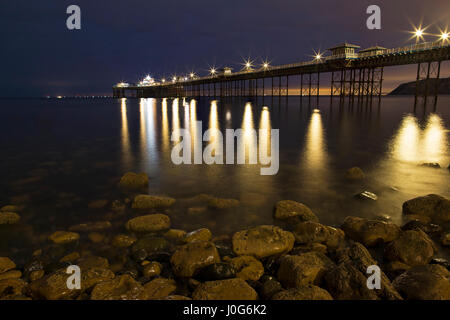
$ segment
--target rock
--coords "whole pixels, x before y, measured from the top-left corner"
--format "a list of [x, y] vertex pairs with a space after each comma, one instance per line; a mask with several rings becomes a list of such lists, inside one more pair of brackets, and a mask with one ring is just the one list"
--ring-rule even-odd
[[312, 243], [308, 244], [304, 244], [297, 246], [294, 247], [290, 252], [291, 255], [299, 255], [303, 253], [314, 251], [320, 252], [324, 254], [325, 254], [329, 251], [328, 250], [327, 246], [319, 243]]
[[141, 284], [133, 279], [129, 274], [125, 274], [115, 278], [111, 280], [102, 282], [96, 285], [93, 289], [91, 295], [91, 300], [146, 300], [148, 297], [147, 292]]
[[164, 232], [164, 237], [171, 241], [178, 243], [184, 243], [185, 241], [186, 233], [187, 235], [186, 231], [177, 229], [170, 229], [170, 230], [165, 233]]
[[441, 236], [441, 244], [444, 246], [450, 246], [450, 233], [446, 233]]
[[445, 268], [439, 265], [433, 264], [431, 265], [416, 266], [405, 272], [396, 278], [393, 282], [393, 284], [398, 291], [407, 299], [416, 300], [450, 300], [450, 272]]
[[23, 295], [27, 286], [26, 282], [20, 279], [3, 279], [5, 280], [0, 280], [0, 296], [2, 300], [6, 297], [4, 296], [17, 295]]
[[360, 180], [365, 178], [365, 175], [362, 169], [358, 167], [352, 167], [346, 171], [345, 178], [349, 180]]
[[441, 233], [443, 228], [438, 225], [429, 223], [425, 223], [421, 221], [417, 220], [412, 220], [403, 225], [401, 229], [404, 231], [409, 230], [421, 230], [427, 234], [431, 236], [437, 235]]
[[102, 231], [111, 228], [112, 224], [108, 221], [100, 221], [96, 222], [92, 222], [84, 223], [76, 225], [69, 227], [68, 231], [75, 232], [89, 232]]
[[170, 219], [167, 215], [161, 214], [151, 214], [147, 215], [141, 216], [128, 220], [125, 226], [127, 230], [140, 233], [144, 233], [157, 232], [169, 229], [170, 227]]
[[142, 271], [143, 276], [146, 277], [151, 278], [160, 275], [162, 270], [162, 266], [159, 262], [155, 262], [155, 261], [144, 265]]
[[394, 224], [381, 221], [377, 220], [370, 220], [362, 218], [348, 216], [350, 217], [346, 217], [341, 227], [344, 231], [347, 236], [351, 239], [362, 243], [366, 246], [372, 247], [383, 243], [387, 243], [392, 241], [396, 239], [400, 234], [400, 228]]
[[13, 205], [7, 205], [3, 206], [0, 210], [0, 212], [18, 212], [22, 211], [22, 207], [21, 206]]
[[388, 244], [385, 250], [385, 258], [390, 261], [398, 261], [406, 264], [410, 266], [423, 265], [428, 264], [431, 260], [436, 252], [436, 248], [432, 240], [422, 231], [409, 230], [403, 232], [397, 239]]
[[239, 200], [233, 199], [219, 198], [213, 197], [208, 201], [208, 205], [210, 208], [221, 209], [225, 209], [239, 206]]
[[89, 203], [88, 204], [88, 208], [93, 209], [101, 209], [105, 208], [108, 203], [108, 200], [104, 199], [100, 199], [100, 200], [93, 201]]
[[186, 234], [184, 238], [185, 242], [202, 241], [210, 241], [212, 237], [212, 234], [210, 230], [205, 228], [201, 228], [201, 229], [196, 230]]
[[111, 205], [111, 211], [113, 211], [115, 213], [119, 214], [124, 212], [126, 208], [126, 205], [119, 200], [114, 200]]
[[446, 268], [446, 269], [450, 271], [450, 262], [448, 260], [441, 258], [433, 258], [430, 262], [430, 264], [437, 264], [442, 266]]
[[316, 252], [310, 252], [295, 256], [286, 255], [282, 257], [280, 261], [280, 266], [277, 275], [278, 280], [287, 288], [299, 287], [310, 284], [318, 284], [325, 273], [328, 270], [334, 265], [332, 261], [323, 254]]
[[403, 203], [403, 214], [407, 215], [411, 215], [424, 216], [429, 218], [433, 221], [442, 222], [450, 222], [450, 200], [435, 194], [430, 194], [426, 196], [419, 197], [409, 200]]
[[74, 262], [80, 258], [80, 254], [77, 252], [73, 252], [71, 253], [66, 255], [59, 260], [59, 262]]
[[132, 172], [129, 172], [122, 176], [119, 182], [119, 187], [123, 189], [136, 190], [142, 189], [148, 187], [149, 180], [147, 174], [143, 173], [141, 173], [137, 174]]
[[298, 288], [294, 288], [286, 290], [279, 292], [272, 297], [273, 300], [333, 300], [332, 296], [326, 290], [314, 285], [309, 285], [305, 286], [302, 286]]
[[20, 217], [17, 213], [11, 212], [0, 212], [0, 225], [10, 225], [18, 223], [20, 221]]
[[198, 272], [196, 278], [203, 281], [210, 281], [227, 279], [236, 277], [236, 273], [235, 269], [232, 264], [228, 263], [215, 263], [202, 268]]
[[441, 168], [440, 164], [438, 163], [422, 163], [420, 166], [432, 168], [438, 169]]
[[177, 288], [175, 281], [171, 279], [159, 278], [157, 278], [145, 284], [144, 287], [145, 290], [149, 299], [157, 299], [166, 297], [172, 294]]
[[22, 272], [18, 270], [12, 270], [2, 273], [0, 273], [0, 280], [9, 279], [16, 279], [21, 278], [22, 274]]
[[101, 243], [105, 239], [105, 235], [97, 232], [93, 232], [89, 234], [88, 237], [91, 241], [93, 243]]
[[115, 236], [112, 241], [112, 245], [116, 247], [123, 248], [129, 247], [135, 243], [137, 239], [134, 237], [122, 234], [118, 234], [120, 235]]
[[170, 260], [174, 273], [180, 277], [191, 277], [200, 269], [211, 264], [220, 262], [220, 258], [216, 248], [212, 242], [202, 241], [196, 241], [184, 245], [178, 248], [172, 256]]
[[230, 279], [214, 281], [210, 281], [200, 284], [194, 291], [192, 295], [194, 300], [256, 300], [258, 297], [256, 291], [243, 280], [239, 278], [233, 278], [235, 279]]
[[202, 214], [208, 211], [206, 206], [198, 206], [196, 207], [191, 207], [187, 209], [187, 213], [190, 215], [197, 215]]
[[262, 258], [290, 251], [293, 247], [295, 239], [293, 234], [291, 232], [285, 231], [278, 227], [267, 225], [261, 225], [263, 226], [254, 227], [250, 229], [237, 232], [233, 235], [232, 239], [233, 251], [238, 255], [251, 255], [257, 258]]
[[294, 217], [298, 217], [302, 221], [307, 221], [320, 222], [316, 215], [312, 212], [310, 208], [303, 204], [295, 201], [289, 200], [283, 200], [277, 202], [275, 208], [275, 212], [274, 217], [277, 219], [286, 219]]
[[302, 244], [306, 244], [311, 245], [315, 243], [324, 244], [332, 249], [336, 248], [343, 242], [345, 235], [341, 229], [337, 229], [332, 227], [326, 226], [316, 222], [310, 221], [306, 221], [298, 224], [294, 226], [293, 231], [294, 236], [297, 243]]
[[29, 280], [31, 281], [35, 281], [44, 277], [45, 273], [45, 271], [43, 270], [35, 270], [37, 271], [32, 271], [29, 275]]
[[236, 271], [236, 276], [244, 280], [250, 280], [255, 281], [259, 280], [264, 273], [264, 267], [260, 261], [251, 256], [240, 256], [231, 259], [230, 262], [233, 267]]
[[0, 273], [2, 273], [13, 269], [17, 266], [16, 265], [10, 258], [6, 257], [0, 257]]
[[267, 300], [271, 299], [275, 294], [279, 292], [284, 290], [280, 282], [277, 281], [274, 277], [268, 276], [266, 280], [265, 281], [264, 280], [260, 289], [260, 295], [262, 299]]
[[165, 208], [169, 207], [175, 203], [175, 199], [168, 197], [163, 196], [147, 195], [142, 194], [135, 197], [132, 203], [132, 209], [141, 210], [146, 210], [158, 208]]
[[65, 244], [74, 242], [79, 240], [79, 234], [74, 232], [60, 231], [56, 231], [48, 237], [49, 240], [56, 244]]
[[378, 200], [378, 196], [374, 193], [367, 191], [363, 191], [363, 192], [356, 194], [355, 197], [362, 200], [370, 200], [374, 201]]

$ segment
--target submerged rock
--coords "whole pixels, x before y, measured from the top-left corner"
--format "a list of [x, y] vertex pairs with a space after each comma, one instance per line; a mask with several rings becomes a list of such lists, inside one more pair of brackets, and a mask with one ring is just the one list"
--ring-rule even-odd
[[170, 219], [167, 215], [161, 214], [148, 214], [150, 215], [139, 216], [135, 218], [128, 220], [125, 226], [127, 230], [140, 233], [146, 233], [162, 231], [170, 228]]
[[365, 178], [365, 175], [362, 169], [358, 167], [353, 167], [349, 169], [348, 169], [345, 174], [345, 178], [349, 180], [360, 180]]
[[355, 198], [363, 200], [369, 200], [376, 201], [378, 200], [378, 196], [374, 193], [368, 191], [364, 191], [360, 193], [355, 195]]
[[389, 261], [397, 261], [411, 266], [424, 265], [430, 262], [436, 252], [436, 248], [432, 240], [422, 231], [409, 230], [403, 232], [397, 239], [388, 244], [385, 250], [385, 258]]
[[348, 216], [350, 217], [346, 217], [341, 227], [344, 231], [347, 236], [353, 240], [360, 242], [369, 247], [375, 246], [379, 244], [386, 243], [390, 242], [394, 240], [399, 236], [401, 231], [399, 227], [394, 224], [378, 220], [370, 220], [362, 218]]
[[122, 177], [119, 182], [119, 187], [124, 189], [135, 190], [142, 189], [148, 187], [149, 180], [147, 175], [148, 174], [142, 173], [137, 174], [133, 172], [129, 172], [122, 176]]
[[416, 266], [405, 272], [396, 278], [393, 282], [393, 284], [398, 291], [407, 299], [418, 300], [450, 300], [450, 272], [445, 268], [439, 265], [433, 264], [432, 265]]
[[134, 237], [127, 235], [123, 234], [119, 234], [114, 237], [112, 241], [112, 245], [116, 247], [123, 248], [129, 247], [135, 243], [137, 239]]
[[272, 298], [274, 300], [333, 300], [332, 296], [326, 290], [314, 285], [306, 285], [308, 286], [303, 286], [282, 291], [275, 294]]
[[200, 284], [194, 291], [192, 295], [194, 300], [256, 300], [258, 297], [256, 291], [243, 280], [239, 278], [235, 278], [233, 279], [222, 280], [214, 281], [210, 281]]
[[87, 232], [102, 231], [111, 228], [112, 224], [108, 221], [100, 221], [96, 222], [92, 222], [84, 223], [76, 225], [69, 227], [68, 231], [77, 232]]
[[125, 274], [115, 278], [111, 280], [102, 282], [96, 285], [92, 291], [91, 296], [91, 300], [146, 300], [148, 296], [146, 291], [142, 285], [131, 277], [130, 275]]
[[280, 265], [277, 275], [278, 280], [282, 283], [284, 287], [289, 288], [300, 287], [306, 285], [320, 283], [321, 279], [326, 272], [328, 270], [332, 268], [334, 264], [330, 259], [323, 254], [318, 252], [310, 252], [295, 256], [287, 255], [281, 258]]
[[311, 221], [318, 222], [319, 220], [316, 215], [312, 212], [310, 208], [303, 204], [295, 201], [289, 200], [284, 200], [276, 202], [275, 211], [274, 217], [277, 219], [286, 219], [294, 217], [298, 217], [302, 221]]
[[437, 222], [450, 222], [450, 200], [438, 195], [434, 194], [428, 194], [430, 195], [415, 198], [407, 201], [403, 203], [402, 210], [403, 208], [403, 214], [408, 215], [423, 216]]
[[56, 231], [48, 237], [49, 240], [56, 244], [65, 244], [74, 242], [79, 240], [80, 237], [78, 233], [73, 232], [61, 231]]
[[135, 197], [132, 203], [132, 209], [141, 210], [146, 210], [158, 208], [165, 208], [169, 207], [175, 203], [175, 199], [173, 198], [163, 196], [147, 195], [142, 194]]
[[178, 248], [172, 256], [170, 260], [174, 273], [180, 277], [192, 277], [199, 269], [212, 264], [220, 262], [220, 258], [217, 250], [215, 246], [212, 242], [204, 241], [196, 241], [184, 245]]
[[259, 280], [264, 273], [264, 267], [260, 261], [251, 256], [240, 256], [231, 259], [230, 262], [233, 267], [236, 271], [236, 276], [244, 280], [250, 280], [255, 281]]
[[232, 239], [233, 251], [238, 255], [251, 255], [257, 258], [262, 258], [281, 253], [290, 251], [293, 247], [295, 239], [293, 234], [291, 232], [285, 231], [278, 227], [267, 225], [264, 225], [256, 227], [250, 229], [237, 232], [233, 235]]
[[240, 204], [239, 200], [235, 199], [219, 198], [214, 197], [210, 199], [209, 198], [208, 205], [209, 207], [219, 209], [225, 209], [229, 208], [236, 207]]
[[10, 225], [18, 223], [20, 221], [20, 217], [17, 213], [11, 212], [0, 212], [0, 225], [6, 225], [6, 224]]

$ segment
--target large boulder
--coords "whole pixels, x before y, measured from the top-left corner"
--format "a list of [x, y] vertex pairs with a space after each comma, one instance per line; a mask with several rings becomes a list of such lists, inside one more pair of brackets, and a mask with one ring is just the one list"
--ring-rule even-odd
[[194, 300], [256, 300], [258, 296], [255, 290], [250, 286], [242, 279], [238, 278], [233, 278], [235, 279], [230, 279], [214, 281], [210, 281], [200, 284], [194, 291], [192, 295]]
[[425, 196], [415, 198], [407, 201], [403, 203], [403, 214], [407, 215], [422, 216], [430, 219], [437, 222], [450, 222], [450, 200], [438, 195], [434, 194], [430, 194]]
[[370, 247], [375, 246], [379, 244], [386, 243], [390, 242], [396, 239], [400, 234], [400, 228], [395, 224], [382, 221], [378, 220], [370, 220], [362, 218], [349, 216], [350, 217], [346, 217], [341, 227], [344, 231], [347, 236], [353, 240], [360, 242], [366, 246]]
[[102, 282], [96, 285], [93, 289], [91, 295], [91, 300], [147, 300], [148, 297], [147, 292], [141, 284], [135, 280], [128, 274], [124, 274], [115, 278], [111, 280]]
[[313, 252], [304, 253], [297, 256], [293, 256], [287, 255], [281, 258], [277, 276], [278, 280], [287, 288], [299, 287], [311, 284], [319, 284], [325, 272], [333, 267], [333, 262], [323, 254], [318, 252], [313, 251]]
[[314, 285], [308, 285], [306, 286], [302, 286], [298, 288], [293, 288], [286, 290], [281, 291], [273, 295], [272, 299], [275, 300], [333, 300], [332, 296], [326, 290]]
[[148, 186], [149, 181], [148, 177], [146, 173], [141, 173], [137, 174], [133, 172], [129, 172], [122, 176], [122, 177], [119, 182], [119, 187], [123, 189], [133, 190], [137, 190], [145, 188]]
[[332, 249], [337, 248], [341, 244], [344, 239], [345, 235], [341, 229], [337, 229], [332, 227], [326, 226], [316, 222], [311, 221], [307, 221], [296, 224], [293, 229], [293, 233], [295, 237], [296, 242], [300, 244], [311, 245], [314, 243], [319, 243], [324, 244], [328, 247]]
[[220, 262], [220, 256], [214, 244], [208, 241], [196, 241], [184, 245], [178, 248], [172, 256], [170, 260], [174, 273], [180, 277], [191, 277], [200, 269], [204, 267], [215, 263]]
[[416, 266], [405, 272], [396, 278], [393, 282], [393, 284], [396, 288], [406, 299], [417, 300], [450, 300], [450, 273], [447, 269], [440, 265], [432, 264], [433, 265]]
[[238, 255], [251, 255], [257, 258], [262, 258], [281, 253], [288, 252], [292, 249], [295, 241], [294, 235], [291, 232], [285, 231], [278, 227], [267, 225], [260, 226], [237, 232], [233, 235], [232, 239], [233, 251]]
[[132, 219], [128, 220], [125, 226], [127, 230], [139, 233], [146, 233], [157, 232], [171, 228], [170, 227], [170, 219], [167, 215], [161, 214], [148, 214], [150, 215], [139, 216]]
[[312, 212], [310, 208], [303, 204], [295, 201], [289, 200], [284, 200], [276, 202], [274, 217], [277, 219], [286, 219], [290, 218], [297, 217], [302, 221], [311, 221], [318, 222], [319, 220], [316, 215]]
[[386, 246], [384, 255], [387, 260], [392, 262], [394, 261], [403, 263], [410, 266], [423, 265], [427, 264], [430, 262], [437, 250], [432, 240], [421, 230], [409, 230], [401, 233], [401, 235], [395, 240], [390, 243]]
[[173, 198], [162, 196], [151, 195], [147, 195], [141, 194], [142, 195], [137, 195], [134, 199], [132, 203], [132, 209], [141, 210], [148, 210], [158, 208], [165, 208], [169, 207], [175, 203], [175, 199]]

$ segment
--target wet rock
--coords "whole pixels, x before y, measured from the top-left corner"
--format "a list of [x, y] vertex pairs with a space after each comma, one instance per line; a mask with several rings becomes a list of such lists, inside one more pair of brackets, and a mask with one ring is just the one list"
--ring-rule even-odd
[[363, 200], [370, 200], [374, 201], [378, 200], [378, 196], [374, 193], [368, 191], [364, 191], [355, 195], [355, 198]]
[[187, 235], [186, 231], [177, 229], [170, 229], [170, 230], [165, 233], [164, 232], [164, 237], [171, 241], [175, 242], [176, 243], [184, 243], [185, 241], [186, 233]]
[[157, 278], [145, 284], [144, 287], [148, 297], [148, 299], [157, 299], [166, 297], [172, 294], [177, 288], [175, 281], [173, 279]]
[[0, 225], [10, 225], [18, 223], [20, 221], [20, 217], [17, 213], [11, 212], [0, 212]]
[[201, 229], [196, 230], [186, 234], [184, 238], [185, 242], [202, 241], [207, 241], [211, 240], [212, 236], [212, 234], [210, 230], [205, 228], [201, 228]]
[[299, 255], [303, 253], [314, 251], [320, 252], [324, 254], [328, 253], [328, 249], [326, 245], [319, 243], [310, 243], [308, 244], [304, 244], [297, 246], [294, 247], [290, 252], [291, 255]]
[[201, 268], [195, 278], [205, 281], [223, 280], [224, 279], [234, 278], [236, 275], [235, 269], [232, 264], [228, 263], [215, 263], [202, 268]]
[[142, 272], [143, 276], [146, 277], [151, 278], [160, 275], [163, 267], [162, 266], [159, 262], [153, 261], [143, 265]]
[[200, 284], [194, 291], [192, 295], [194, 300], [256, 300], [258, 297], [256, 291], [243, 280], [239, 278], [233, 278], [235, 279], [230, 279], [214, 281], [210, 281]]
[[142, 189], [148, 187], [149, 180], [147, 174], [143, 173], [141, 173], [137, 174], [133, 172], [129, 172], [122, 176], [119, 182], [119, 187], [123, 189], [133, 190], [137, 190]]
[[208, 211], [206, 206], [199, 206], [197, 207], [192, 207], [188, 208], [187, 213], [190, 215], [197, 215], [202, 214]]
[[441, 168], [440, 164], [438, 163], [422, 163], [420, 166], [432, 168], [438, 169]]
[[430, 264], [437, 264], [442, 266], [446, 268], [446, 269], [450, 271], [450, 262], [448, 260], [441, 258], [433, 258], [430, 262]]
[[316, 243], [323, 244], [332, 249], [337, 248], [341, 244], [344, 239], [345, 235], [341, 229], [337, 229], [332, 227], [326, 226], [316, 222], [308, 221], [307, 222], [303, 222], [296, 225], [295, 226], [292, 231], [295, 237], [296, 242], [300, 244], [311, 244]]
[[166, 239], [159, 237], [155, 237], [150, 235], [145, 237], [138, 240], [132, 247], [132, 252], [136, 252], [144, 249], [147, 254], [148, 255], [152, 253], [159, 252], [163, 252], [168, 249], [170, 245], [169, 243]]
[[310, 284], [319, 284], [325, 272], [334, 266], [333, 262], [323, 254], [316, 252], [310, 252], [296, 256], [284, 255], [280, 260], [280, 266], [277, 275], [278, 280], [287, 288], [299, 287]]
[[37, 271], [32, 271], [29, 275], [29, 280], [31, 281], [35, 281], [44, 277], [45, 273], [45, 271], [43, 270], [35, 270]]
[[241, 256], [230, 259], [230, 263], [236, 271], [236, 276], [244, 280], [250, 280], [255, 281], [259, 280], [264, 273], [264, 267], [260, 261], [251, 256]]
[[433, 265], [416, 266], [397, 277], [393, 282], [393, 284], [398, 291], [407, 299], [416, 300], [450, 300], [450, 272], [442, 266], [433, 264]]
[[262, 299], [268, 300], [270, 299], [277, 293], [284, 290], [280, 282], [277, 281], [274, 277], [268, 276], [263, 282], [261, 287], [260, 290], [260, 295]]
[[264, 225], [237, 232], [233, 235], [232, 239], [233, 251], [238, 255], [251, 255], [257, 258], [262, 258], [281, 253], [288, 252], [293, 248], [295, 239], [293, 234], [291, 232], [285, 231], [278, 227], [267, 225]]
[[417, 220], [412, 220], [403, 225], [401, 229], [404, 231], [411, 230], [421, 230], [427, 234], [431, 236], [437, 235], [441, 233], [442, 231], [442, 227], [438, 225], [429, 223], [425, 223], [421, 221]]
[[16, 265], [10, 258], [6, 257], [0, 257], [0, 273], [2, 273], [13, 269], [17, 266]]
[[192, 277], [195, 273], [195, 272], [204, 267], [221, 261], [217, 250], [215, 246], [212, 242], [202, 241], [196, 241], [184, 245], [178, 248], [172, 256], [170, 260], [174, 273], [180, 277]]
[[450, 222], [450, 200], [435, 194], [429, 194], [429, 195], [412, 199], [407, 201], [403, 203], [403, 214], [407, 215], [411, 215], [424, 216], [431, 219], [432, 221], [443, 222]]
[[5, 300], [5, 296], [18, 295], [23, 295], [27, 286], [26, 282], [20, 279], [3, 279], [5, 280], [0, 280], [0, 298]]
[[286, 290], [279, 292], [272, 297], [273, 300], [333, 300], [332, 296], [326, 290], [314, 285], [303, 286], [298, 288], [294, 288]]
[[240, 203], [239, 200], [234, 199], [220, 198], [212, 197], [208, 202], [208, 206], [212, 208], [219, 209], [225, 209], [239, 206]]
[[376, 246], [383, 243], [387, 243], [392, 241], [396, 239], [400, 234], [400, 228], [394, 224], [381, 221], [377, 220], [370, 220], [362, 218], [348, 216], [350, 217], [346, 217], [341, 227], [344, 231], [347, 236], [353, 240], [360, 242], [369, 247]]
[[82, 269], [86, 270], [90, 268], [109, 268], [109, 264], [108, 260], [102, 257], [94, 256], [89, 256], [81, 258], [77, 261], [77, 265]]
[[112, 203], [110, 208], [114, 213], [118, 213], [119, 214], [125, 211], [126, 207], [126, 205], [122, 202], [119, 200], [114, 200]]
[[78, 233], [73, 232], [61, 231], [56, 231], [48, 237], [49, 240], [56, 244], [66, 244], [78, 241], [80, 237]]
[[409, 230], [403, 232], [397, 239], [388, 244], [385, 250], [385, 258], [390, 261], [398, 261], [406, 264], [410, 266], [423, 265], [428, 264], [431, 260], [436, 252], [436, 248], [432, 240], [422, 231]]
[[0, 210], [0, 212], [18, 212], [22, 211], [22, 206], [12, 205], [7, 205], [3, 206]]
[[277, 202], [275, 208], [275, 212], [274, 217], [277, 219], [286, 219], [294, 217], [298, 217], [302, 221], [307, 221], [320, 222], [316, 215], [312, 212], [310, 208], [303, 204], [295, 201], [289, 200], [283, 200]]
[[450, 246], [450, 233], [446, 233], [441, 236], [441, 244], [444, 246]]
[[18, 270], [12, 270], [2, 273], [0, 273], [0, 280], [9, 279], [16, 279], [21, 278], [22, 274], [22, 272]]
[[97, 232], [93, 232], [89, 234], [88, 237], [91, 242], [97, 244], [103, 242], [104, 238], [105, 240], [105, 235]]
[[73, 252], [71, 253], [66, 255], [59, 260], [59, 262], [74, 262], [80, 258], [80, 254], [77, 252]]
[[89, 232], [102, 231], [111, 228], [112, 224], [108, 221], [100, 221], [96, 222], [92, 222], [84, 223], [76, 225], [69, 227], [68, 231], [75, 232]]
[[96, 285], [93, 289], [91, 295], [91, 300], [146, 300], [148, 297], [147, 292], [141, 284], [135, 280], [129, 275], [125, 274], [117, 277], [111, 280], [102, 282]]
[[146, 233], [162, 231], [170, 228], [170, 219], [167, 215], [161, 214], [150, 214], [148, 215], [140, 216], [129, 220], [126, 224], [126, 229], [135, 232], [142, 233]]
[[119, 234], [114, 237], [112, 241], [112, 245], [116, 247], [123, 248], [129, 247], [135, 243], [137, 239], [134, 237], [122, 234]]
[[143, 195], [143, 194], [135, 197], [132, 203], [132, 209], [139, 210], [146, 210], [158, 208], [165, 208], [169, 207], [175, 203], [175, 199], [168, 197], [163, 196], [147, 195]]
[[360, 180], [365, 178], [365, 175], [362, 169], [358, 167], [353, 167], [349, 169], [348, 169], [345, 174], [345, 178], [349, 180]]

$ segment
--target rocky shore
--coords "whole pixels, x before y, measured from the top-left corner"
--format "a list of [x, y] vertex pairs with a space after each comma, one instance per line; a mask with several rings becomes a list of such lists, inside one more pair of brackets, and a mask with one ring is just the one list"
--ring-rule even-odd
[[[274, 204], [273, 225], [252, 226], [229, 235], [215, 235], [208, 229], [182, 230], [172, 223], [171, 209], [178, 201], [188, 205], [187, 213], [201, 212], [208, 209], [224, 211], [240, 206], [240, 201], [202, 194], [186, 199], [175, 199], [166, 196], [143, 194], [148, 185], [148, 177], [144, 174], [126, 173], [117, 185], [124, 192], [121, 199], [93, 201], [88, 207], [103, 212], [102, 220], [87, 221], [46, 235], [45, 245], [39, 247], [22, 262], [14, 261], [13, 257], [0, 257], [0, 299], [9, 300], [53, 299], [104, 300], [128, 299], [203, 300], [317, 300], [350, 299], [390, 300], [417, 299], [450, 300], [450, 262], [439, 257], [439, 251], [450, 252], [450, 200], [434, 194], [417, 197], [403, 203], [402, 212], [405, 223], [401, 226], [392, 223], [388, 217], [382, 216], [371, 219], [349, 216], [338, 226], [325, 226], [307, 205], [291, 200], [283, 200]], [[6, 205], [0, 209], [0, 227], [8, 228], [21, 221], [22, 206]], [[68, 289], [66, 269], [71, 264], [81, 268], [81, 289]], [[381, 268], [381, 289], [367, 288], [367, 268], [374, 264]], [[363, 173], [355, 169], [348, 171], [349, 179], [360, 179]]]

